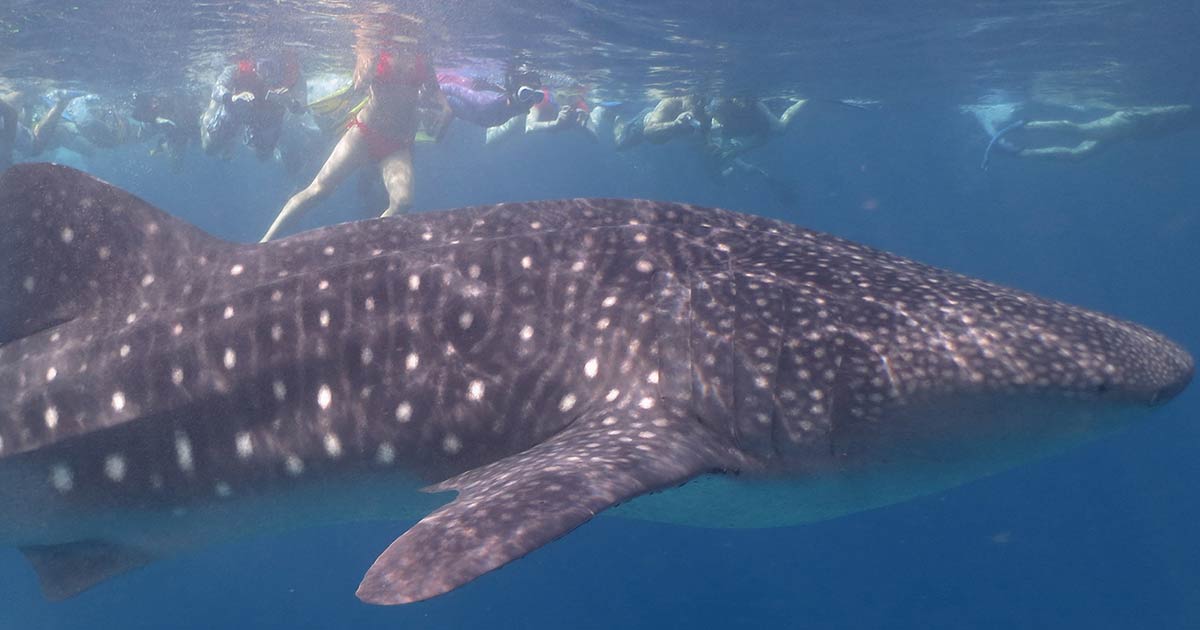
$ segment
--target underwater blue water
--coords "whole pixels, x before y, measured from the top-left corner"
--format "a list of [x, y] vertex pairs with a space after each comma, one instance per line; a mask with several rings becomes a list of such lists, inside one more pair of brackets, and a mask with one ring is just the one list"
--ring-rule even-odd
[[[392, 608], [367, 607], [353, 596], [364, 570], [409, 523], [348, 524], [238, 541], [164, 560], [60, 604], [43, 601], [32, 572], [14, 549], [0, 550], [0, 629], [423, 628], [623, 628], [1186, 629], [1200, 626], [1200, 387], [1193, 387], [1138, 427], [1046, 460], [907, 503], [806, 526], [759, 530], [707, 530], [602, 517], [518, 562], [430, 602]], [[532, 136], [485, 148], [475, 129], [459, 124], [442, 145], [417, 147], [415, 211], [503, 201], [586, 196], [644, 197], [719, 206], [775, 217], [898, 252], [909, 257], [1125, 317], [1161, 330], [1196, 353], [1200, 347], [1200, 124], [1171, 134], [1124, 142], [1083, 163], [1042, 162], [995, 155], [989, 171], [978, 167], [988, 136], [960, 106], [984, 99], [989, 89], [979, 73], [932, 82], [928, 75], [968, 72], [953, 59], [919, 55], [920, 68], [902, 68], [880, 43], [825, 87], [864, 84], [835, 96], [871, 95], [870, 54], [883, 66], [910, 73], [919, 90], [905, 94], [894, 71], [882, 106], [868, 111], [818, 103], [786, 134], [754, 154], [754, 162], [794, 184], [796, 200], [783, 204], [753, 179], [715, 183], [706, 178], [693, 149], [681, 144], [620, 153], [578, 135]], [[232, 161], [207, 160], [194, 149], [178, 173], [140, 146], [84, 158], [59, 152], [55, 158], [90, 171], [222, 237], [255, 240], [298, 183], [244, 152]], [[1199, 103], [1196, 31], [1200, 17], [1191, 3], [1152, 2], [1123, 5], [1144, 29], [1161, 25], [1160, 37], [1137, 46], [1118, 29], [1062, 35], [1073, 41], [1090, 41], [1126, 66], [1112, 75], [1089, 75], [1090, 86], [1120, 104]], [[888, 38], [911, 30], [930, 47], [961, 28], [961, 14], [890, 8]], [[1011, 29], [984, 50], [1012, 52], [1016, 59], [997, 57], [1008, 87], [1037, 84], [1040, 56], [1017, 54], [1037, 46]], [[365, 216], [362, 200], [352, 183], [312, 214], [309, 226]], [[824, 43], [854, 39], [854, 15], [876, 21], [867, 5], [847, 6], [847, 16], [816, 3], [827, 26]], [[1060, 2], [1041, 5], [1064, 16], [1106, 3]], [[697, 26], [706, 36], [720, 30], [716, 12]], [[802, 11], [806, 4], [764, 3], [758, 9]], [[803, 91], [804, 74], [780, 80]]]

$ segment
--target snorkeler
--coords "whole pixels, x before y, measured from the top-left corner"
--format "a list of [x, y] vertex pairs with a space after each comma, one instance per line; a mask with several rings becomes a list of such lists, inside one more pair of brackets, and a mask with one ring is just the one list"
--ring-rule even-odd
[[646, 141], [658, 144], [699, 132], [706, 133], [710, 129], [712, 122], [711, 116], [706, 111], [702, 98], [695, 94], [684, 96], [664, 98], [643, 118], [642, 135]]
[[50, 109], [31, 129], [31, 141], [28, 152], [31, 157], [39, 155], [48, 148], [63, 114], [72, 101], [84, 95], [81, 91], [60, 91], [54, 96], [54, 101]]
[[711, 127], [712, 120], [706, 111], [703, 98], [695, 94], [690, 95], [667, 97], [662, 99], [652, 108], [645, 109], [628, 119], [622, 118], [618, 120], [614, 130], [614, 139], [617, 150], [625, 150], [638, 145], [645, 141], [657, 144], [661, 144], [676, 138], [685, 137], [698, 133], [705, 136]]
[[[581, 95], [573, 94], [565, 96], [561, 102], [556, 98], [553, 90], [543, 86], [537, 81], [537, 86], [526, 93], [524, 100], [531, 104], [527, 111], [512, 117], [500, 125], [489, 127], [486, 134], [486, 144], [494, 144], [513, 135], [579, 129], [586, 131], [592, 139], [596, 139], [590, 124], [590, 107]], [[528, 83], [535, 83], [531, 78]]]
[[26, 124], [21, 119], [21, 108], [6, 99], [0, 99], [0, 117], [2, 121], [0, 128], [0, 170], [13, 164], [13, 153], [19, 153], [26, 157], [36, 157], [59, 143], [59, 125], [63, 118], [64, 113], [73, 101], [86, 93], [76, 90], [58, 90], [51, 93], [46, 97], [51, 103], [50, 108], [36, 123]]
[[[22, 144], [18, 138], [18, 149], [23, 148], [25, 153], [31, 157], [35, 157], [49, 149], [54, 141], [60, 123], [66, 110], [75, 99], [85, 96], [84, 92], [73, 90], [60, 90], [49, 95], [52, 102], [50, 109], [27, 131], [27, 143]], [[19, 130], [17, 136], [22, 136]]]
[[281, 133], [285, 112], [302, 113], [307, 105], [307, 86], [294, 53], [277, 57], [269, 56], [254, 60], [244, 59], [225, 68], [214, 85], [209, 106], [201, 119], [201, 144], [206, 154], [228, 156], [233, 149], [235, 136], [243, 129], [246, 134], [246, 143], [252, 147], [259, 159], [267, 159], [272, 156]]
[[413, 174], [412, 151], [419, 123], [418, 106], [423, 97], [437, 102], [442, 111], [436, 135], [443, 133], [453, 114], [440, 88], [432, 66], [417, 37], [422, 22], [414, 16], [380, 13], [359, 21], [354, 84], [356, 89], [367, 87], [368, 100], [348, 124], [345, 132], [312, 183], [289, 199], [261, 240], [268, 241], [335, 189], [356, 168], [370, 164], [378, 167], [388, 194], [388, 206], [380, 216], [389, 216], [405, 212], [411, 203]]
[[542, 102], [545, 97], [540, 78], [536, 73], [523, 65], [506, 73], [504, 87], [489, 82], [449, 73], [439, 73], [437, 79], [449, 105], [456, 118], [487, 128], [499, 126], [516, 117], [526, 115], [533, 106]]
[[192, 101], [181, 94], [160, 94], [145, 92], [136, 92], [133, 97], [131, 118], [143, 126], [144, 139], [156, 141], [152, 153], [163, 153], [169, 157], [174, 167], [178, 167], [183, 154], [188, 146], [199, 134], [199, 113], [189, 105]]
[[746, 175], [759, 179], [774, 198], [787, 205], [795, 201], [795, 190], [790, 182], [774, 175], [762, 167], [748, 162], [742, 157], [748, 152], [764, 145], [773, 137], [783, 134], [789, 127], [797, 115], [809, 101], [805, 99], [799, 99], [790, 104], [781, 115], [776, 116], [761, 99], [740, 96], [713, 99], [709, 108], [713, 121], [713, 132], [703, 150], [704, 160], [711, 179], [719, 181], [738, 175]]
[[1087, 122], [1079, 123], [1067, 120], [1029, 120], [1019, 127], [1024, 132], [1059, 132], [1082, 138], [1075, 146], [1055, 145], [1032, 147], [1018, 143], [1000, 145], [1019, 157], [1028, 158], [1041, 158], [1079, 161], [1094, 155], [1115, 142], [1125, 139], [1167, 133], [1197, 122], [1196, 109], [1190, 105], [1132, 107], [1115, 111], [1105, 116]]
[[724, 160], [731, 160], [765, 144], [773, 137], [780, 135], [786, 131], [796, 116], [809, 101], [805, 99], [800, 99], [791, 104], [780, 116], [776, 117], [762, 100], [751, 97], [739, 96], [713, 99], [710, 108], [715, 127], [719, 129], [720, 135], [719, 152]]
[[63, 115], [63, 122], [59, 125], [64, 131], [71, 132], [86, 141], [92, 148], [109, 149], [141, 141], [144, 137], [142, 124], [134, 119], [118, 104], [94, 95], [89, 94], [74, 101]]

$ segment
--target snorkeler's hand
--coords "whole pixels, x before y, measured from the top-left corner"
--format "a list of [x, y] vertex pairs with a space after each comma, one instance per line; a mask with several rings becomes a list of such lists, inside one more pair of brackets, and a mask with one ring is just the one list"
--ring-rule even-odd
[[562, 127], [571, 125], [577, 122], [577, 118], [573, 114], [573, 107], [564, 105], [559, 110], [555, 123], [555, 127]]
[[687, 125], [691, 124], [694, 119], [694, 115], [689, 111], [685, 111], [678, 115], [675, 120], [675, 123], [679, 125]]
[[244, 91], [236, 94], [234, 94], [230, 97], [232, 102], [252, 102], [255, 98], [254, 94], [248, 91]]

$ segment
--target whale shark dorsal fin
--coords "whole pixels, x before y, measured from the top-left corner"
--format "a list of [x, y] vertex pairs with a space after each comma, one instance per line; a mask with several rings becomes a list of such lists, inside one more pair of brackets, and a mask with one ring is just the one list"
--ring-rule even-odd
[[0, 295], [20, 297], [0, 301], [0, 343], [6, 343], [65, 322], [84, 314], [101, 315], [108, 311], [162, 302], [175, 297], [167, 294], [184, 283], [171, 280], [194, 269], [198, 257], [213, 257], [236, 246], [207, 234], [127, 192], [80, 171], [53, 164], [17, 164], [3, 173], [0, 183]]
[[694, 423], [663, 418], [631, 420], [627, 409], [624, 417], [602, 414], [522, 453], [467, 472], [426, 489], [433, 492], [458, 491], [458, 498], [427, 516], [392, 543], [375, 561], [356, 592], [360, 599], [371, 604], [401, 604], [424, 600], [444, 593], [524, 555], [568, 533], [603, 510], [640, 495], [682, 484], [695, 476], [722, 469], [713, 440]]
[[46, 598], [52, 601], [59, 601], [76, 595], [110, 578], [151, 563], [156, 559], [153, 555], [138, 549], [102, 541], [82, 541], [63, 544], [39, 546], [27, 546], [20, 549], [35, 570], [40, 585]]

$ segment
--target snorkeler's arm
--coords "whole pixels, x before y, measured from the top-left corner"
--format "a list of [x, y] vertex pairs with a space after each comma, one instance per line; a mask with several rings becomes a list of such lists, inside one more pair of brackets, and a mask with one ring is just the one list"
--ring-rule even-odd
[[531, 108], [526, 117], [525, 129], [526, 133], [554, 130], [558, 128], [564, 118], [560, 109], [559, 115], [554, 120], [548, 121], [538, 121], [538, 108]]
[[679, 108], [672, 99], [662, 99], [646, 117], [644, 121], [643, 134], [648, 139], [670, 133], [682, 127], [688, 123], [680, 121], [676, 112]]
[[486, 131], [486, 144], [493, 144], [513, 133], [518, 129], [523, 129], [526, 122], [526, 115], [516, 115], [501, 125], [493, 127], [489, 127]]
[[236, 66], [231, 65], [226, 67], [218, 77], [216, 81], [210, 98], [215, 102], [227, 104], [232, 92], [234, 77], [237, 70]]

